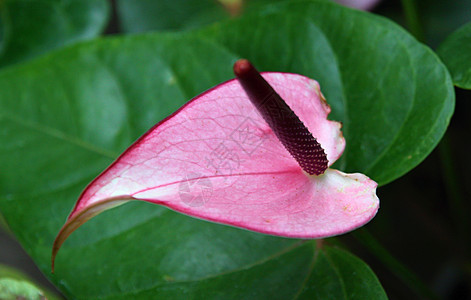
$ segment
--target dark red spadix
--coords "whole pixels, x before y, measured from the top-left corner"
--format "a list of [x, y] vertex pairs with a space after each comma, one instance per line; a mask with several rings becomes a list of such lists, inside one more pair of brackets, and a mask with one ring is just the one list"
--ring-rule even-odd
[[306, 172], [311, 175], [318, 175], [323, 174], [328, 167], [328, 160], [325, 151], [298, 117], [248, 60], [244, 59], [240, 59], [234, 65], [234, 72], [240, 83], [251, 101], [268, 124], [280, 141], [301, 167]]

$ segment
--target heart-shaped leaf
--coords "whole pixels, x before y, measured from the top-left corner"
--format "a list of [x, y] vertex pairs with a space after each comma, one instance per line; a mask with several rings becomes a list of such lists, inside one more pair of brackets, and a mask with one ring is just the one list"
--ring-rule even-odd
[[[269, 23], [255, 14], [244, 18], [246, 26], [240, 27], [230, 21], [223, 32], [217, 25], [206, 31], [200, 31], [200, 36], [209, 37], [225, 49], [256, 61], [259, 69], [298, 73], [317, 80], [332, 109], [331, 119], [343, 121], [343, 132], [347, 141], [346, 153], [340, 159], [340, 168], [348, 172], [361, 171], [382, 185], [399, 177], [421, 162], [436, 145], [444, 133], [454, 109], [454, 91], [447, 71], [430, 49], [420, 45], [400, 28], [386, 20], [365, 13], [340, 8], [333, 4], [308, 5], [303, 2], [289, 5], [300, 11], [306, 9], [305, 14], [297, 15], [295, 20], [272, 12], [268, 7], [259, 14], [272, 18]], [[290, 26], [279, 26], [276, 32], [270, 31], [270, 25], [289, 22]], [[432, 91], [425, 82], [431, 80], [436, 82], [436, 90]], [[332, 23], [343, 18], [351, 22], [339, 22], [332, 28]], [[369, 59], [363, 59], [367, 53]], [[422, 137], [419, 141], [416, 134]]]
[[[311, 1], [281, 4], [239, 19], [185, 34], [155, 34], [99, 40], [70, 48], [0, 73], [0, 156], [2, 168], [0, 175], [0, 208], [12, 230], [43, 271], [49, 273], [52, 242], [82, 189], [138, 137], [189, 99], [207, 89], [232, 77], [230, 65], [239, 57], [248, 57], [262, 70], [299, 73], [319, 81], [322, 90], [332, 108], [332, 119], [343, 122], [347, 147], [338, 167], [349, 172], [364, 172], [383, 184], [395, 179], [417, 165], [436, 145], [444, 132], [452, 114], [454, 101], [453, 88], [447, 70], [429, 49], [418, 43], [401, 28], [383, 19], [328, 3]], [[278, 298], [294, 297], [299, 292], [308, 273], [309, 264], [315, 256], [311, 243], [301, 244], [296, 240], [272, 237], [189, 218], [152, 204], [130, 203], [104, 213], [78, 229], [63, 246], [56, 262], [56, 275], [51, 279], [71, 298], [128, 298], [149, 293], [171, 297], [192, 294], [216, 298], [222, 293], [229, 298], [258, 298], [273, 294]], [[381, 289], [371, 273], [355, 278], [369, 287], [356, 284], [353, 291], [359, 298], [371, 298], [368, 291]], [[353, 273], [328, 272], [318, 267], [327, 282], [353, 279]], [[331, 294], [322, 291], [318, 298], [329, 298]], [[348, 261], [347, 254], [341, 252], [341, 260]], [[271, 283], [270, 288], [265, 287], [264, 277]]]
[[107, 21], [109, 6], [106, 0], [73, 0], [65, 1], [57, 0], [39, 1], [8, 0], [0, 2], [0, 66], [16, 63], [30, 58], [66, 44], [94, 37], [100, 33]]
[[438, 53], [445, 63], [452, 75], [454, 83], [459, 87], [466, 89], [471, 89], [471, 23], [468, 23], [456, 31], [445, 40], [443, 44], [441, 44], [438, 50]]

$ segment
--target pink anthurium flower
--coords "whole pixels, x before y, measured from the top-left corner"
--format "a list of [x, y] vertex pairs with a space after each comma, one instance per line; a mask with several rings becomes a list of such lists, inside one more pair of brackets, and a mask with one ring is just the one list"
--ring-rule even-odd
[[329, 168], [342, 154], [346, 143], [340, 131], [341, 124], [327, 119], [330, 109], [320, 91], [318, 83], [301, 75], [286, 73], [260, 73], [246, 60], [240, 60], [233, 66], [237, 78], [223, 83], [194, 98], [174, 113], [153, 127], [132, 145], [84, 190], [65, 224], [54, 241], [52, 263], [61, 245], [70, 234], [86, 221], [103, 211], [131, 200], [148, 201], [194, 217], [273, 235], [297, 238], [321, 238], [342, 234], [363, 225], [373, 218], [380, 206], [376, 193], [376, 183], [363, 174], [348, 174]]

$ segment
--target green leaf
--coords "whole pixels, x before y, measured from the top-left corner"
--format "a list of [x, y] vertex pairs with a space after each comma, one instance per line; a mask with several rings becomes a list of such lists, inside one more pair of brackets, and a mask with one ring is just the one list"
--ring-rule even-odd
[[135, 0], [131, 1], [125, 0], [117, 0], [117, 10], [121, 24], [121, 29], [126, 32], [141, 32], [155, 30], [170, 30], [194, 28], [199, 26], [204, 25], [230, 17], [230, 13], [222, 4], [215, 0], [165, 0], [161, 1], [147, 0]]
[[471, 89], [471, 23], [468, 23], [460, 28], [448, 37], [440, 46], [437, 52], [440, 56], [448, 68], [452, 76], [455, 85], [464, 89]]
[[[350, 172], [361, 172], [373, 177], [381, 186], [401, 176], [419, 164], [434, 148], [445, 132], [454, 109], [454, 91], [448, 72], [431, 50], [423, 46], [400, 28], [386, 20], [367, 13], [341, 8], [334, 4], [320, 3], [308, 5], [309, 1], [286, 4], [299, 13], [284, 15], [269, 7], [256, 14], [244, 17], [242, 27], [237, 21], [229, 22], [222, 26], [215, 26], [200, 32], [200, 36], [213, 39], [214, 43], [231, 52], [254, 61], [260, 70], [279, 71], [299, 73], [318, 80], [322, 90], [332, 108], [331, 118], [344, 122], [343, 132], [347, 141], [347, 147], [337, 167]], [[271, 29], [282, 22], [287, 26], [278, 26], [276, 32]]]
[[339, 293], [335, 286], [344, 286], [348, 298], [373, 298], [370, 293], [383, 294], [378, 282], [364, 264], [347, 254], [326, 248], [320, 252], [314, 252], [312, 243], [269, 236], [194, 219], [155, 205], [143, 203], [130, 203], [106, 212], [85, 224], [69, 238], [57, 256], [55, 276], [49, 273], [52, 242], [83, 188], [129, 145], [155, 123], [167, 116], [192, 97], [232, 76], [232, 63], [239, 57], [249, 58], [260, 70], [294, 72], [317, 79], [332, 108], [332, 118], [343, 122], [347, 148], [339, 167], [345, 170], [365, 172], [381, 183], [392, 181], [411, 169], [429, 154], [446, 129], [454, 107], [453, 87], [447, 71], [435, 54], [393, 23], [381, 18], [328, 3], [309, 1], [274, 5], [239, 19], [217, 24], [205, 29], [179, 34], [151, 34], [103, 39], [68, 48], [0, 72], [0, 209], [19, 240], [41, 269], [71, 298], [130, 298], [152, 294], [164, 298], [230, 298], [243, 299], [311, 297], [319, 277], [326, 282], [317, 297], [321, 299], [332, 298], [330, 292]]
[[107, 21], [109, 6], [107, 0], [49, 0], [45, 1], [37, 0], [0, 0], [0, 67], [23, 61], [58, 47], [78, 41], [95, 37], [100, 33]]
[[343, 250], [329, 247], [325, 247], [322, 251], [318, 251], [315, 255], [310, 267], [310, 274], [304, 282], [304, 289], [301, 289], [298, 296], [301, 299], [388, 299], [371, 269], [362, 261], [354, 256]]
[[40, 300], [47, 299], [51, 300], [58, 299], [58, 297], [50, 292], [37, 285], [32, 282], [30, 278], [24, 274], [12, 268], [6, 266], [0, 265], [0, 299], [5, 300], [27, 299], [32, 300]]
[[132, 33], [159, 30], [185, 30], [199, 27], [227, 19], [246, 12], [254, 10], [263, 5], [282, 1], [280, 0], [161, 0], [157, 1], [151, 0], [117, 0], [117, 10], [123, 31]]

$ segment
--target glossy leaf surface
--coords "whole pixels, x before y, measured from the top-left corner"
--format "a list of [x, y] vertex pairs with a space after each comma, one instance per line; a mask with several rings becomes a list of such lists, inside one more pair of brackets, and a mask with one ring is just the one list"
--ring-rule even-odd
[[66, 1], [56, 0], [41, 1], [35, 0], [26, 1], [22, 0], [5, 0], [0, 2], [0, 67], [23, 61], [48, 51], [70, 43], [95, 37], [102, 31], [108, 19], [109, 6], [106, 0], [70, 0]]
[[169, 31], [186, 30], [196, 28], [216, 22], [232, 18], [251, 11], [255, 10], [263, 5], [271, 5], [281, 0], [197, 0], [135, 0], [131, 1], [123, 0], [117, 0], [117, 11], [120, 16], [122, 31], [133, 33], [138, 32], [171, 30]]
[[162, 1], [144, 0], [126, 1], [128, 0], [117, 0], [117, 10], [120, 17], [122, 30], [126, 32], [140, 32], [156, 30], [174, 30], [187, 29], [204, 25], [230, 17], [230, 12], [224, 8], [222, 4], [214, 0], [182, 0], [172, 1], [166, 0]]

